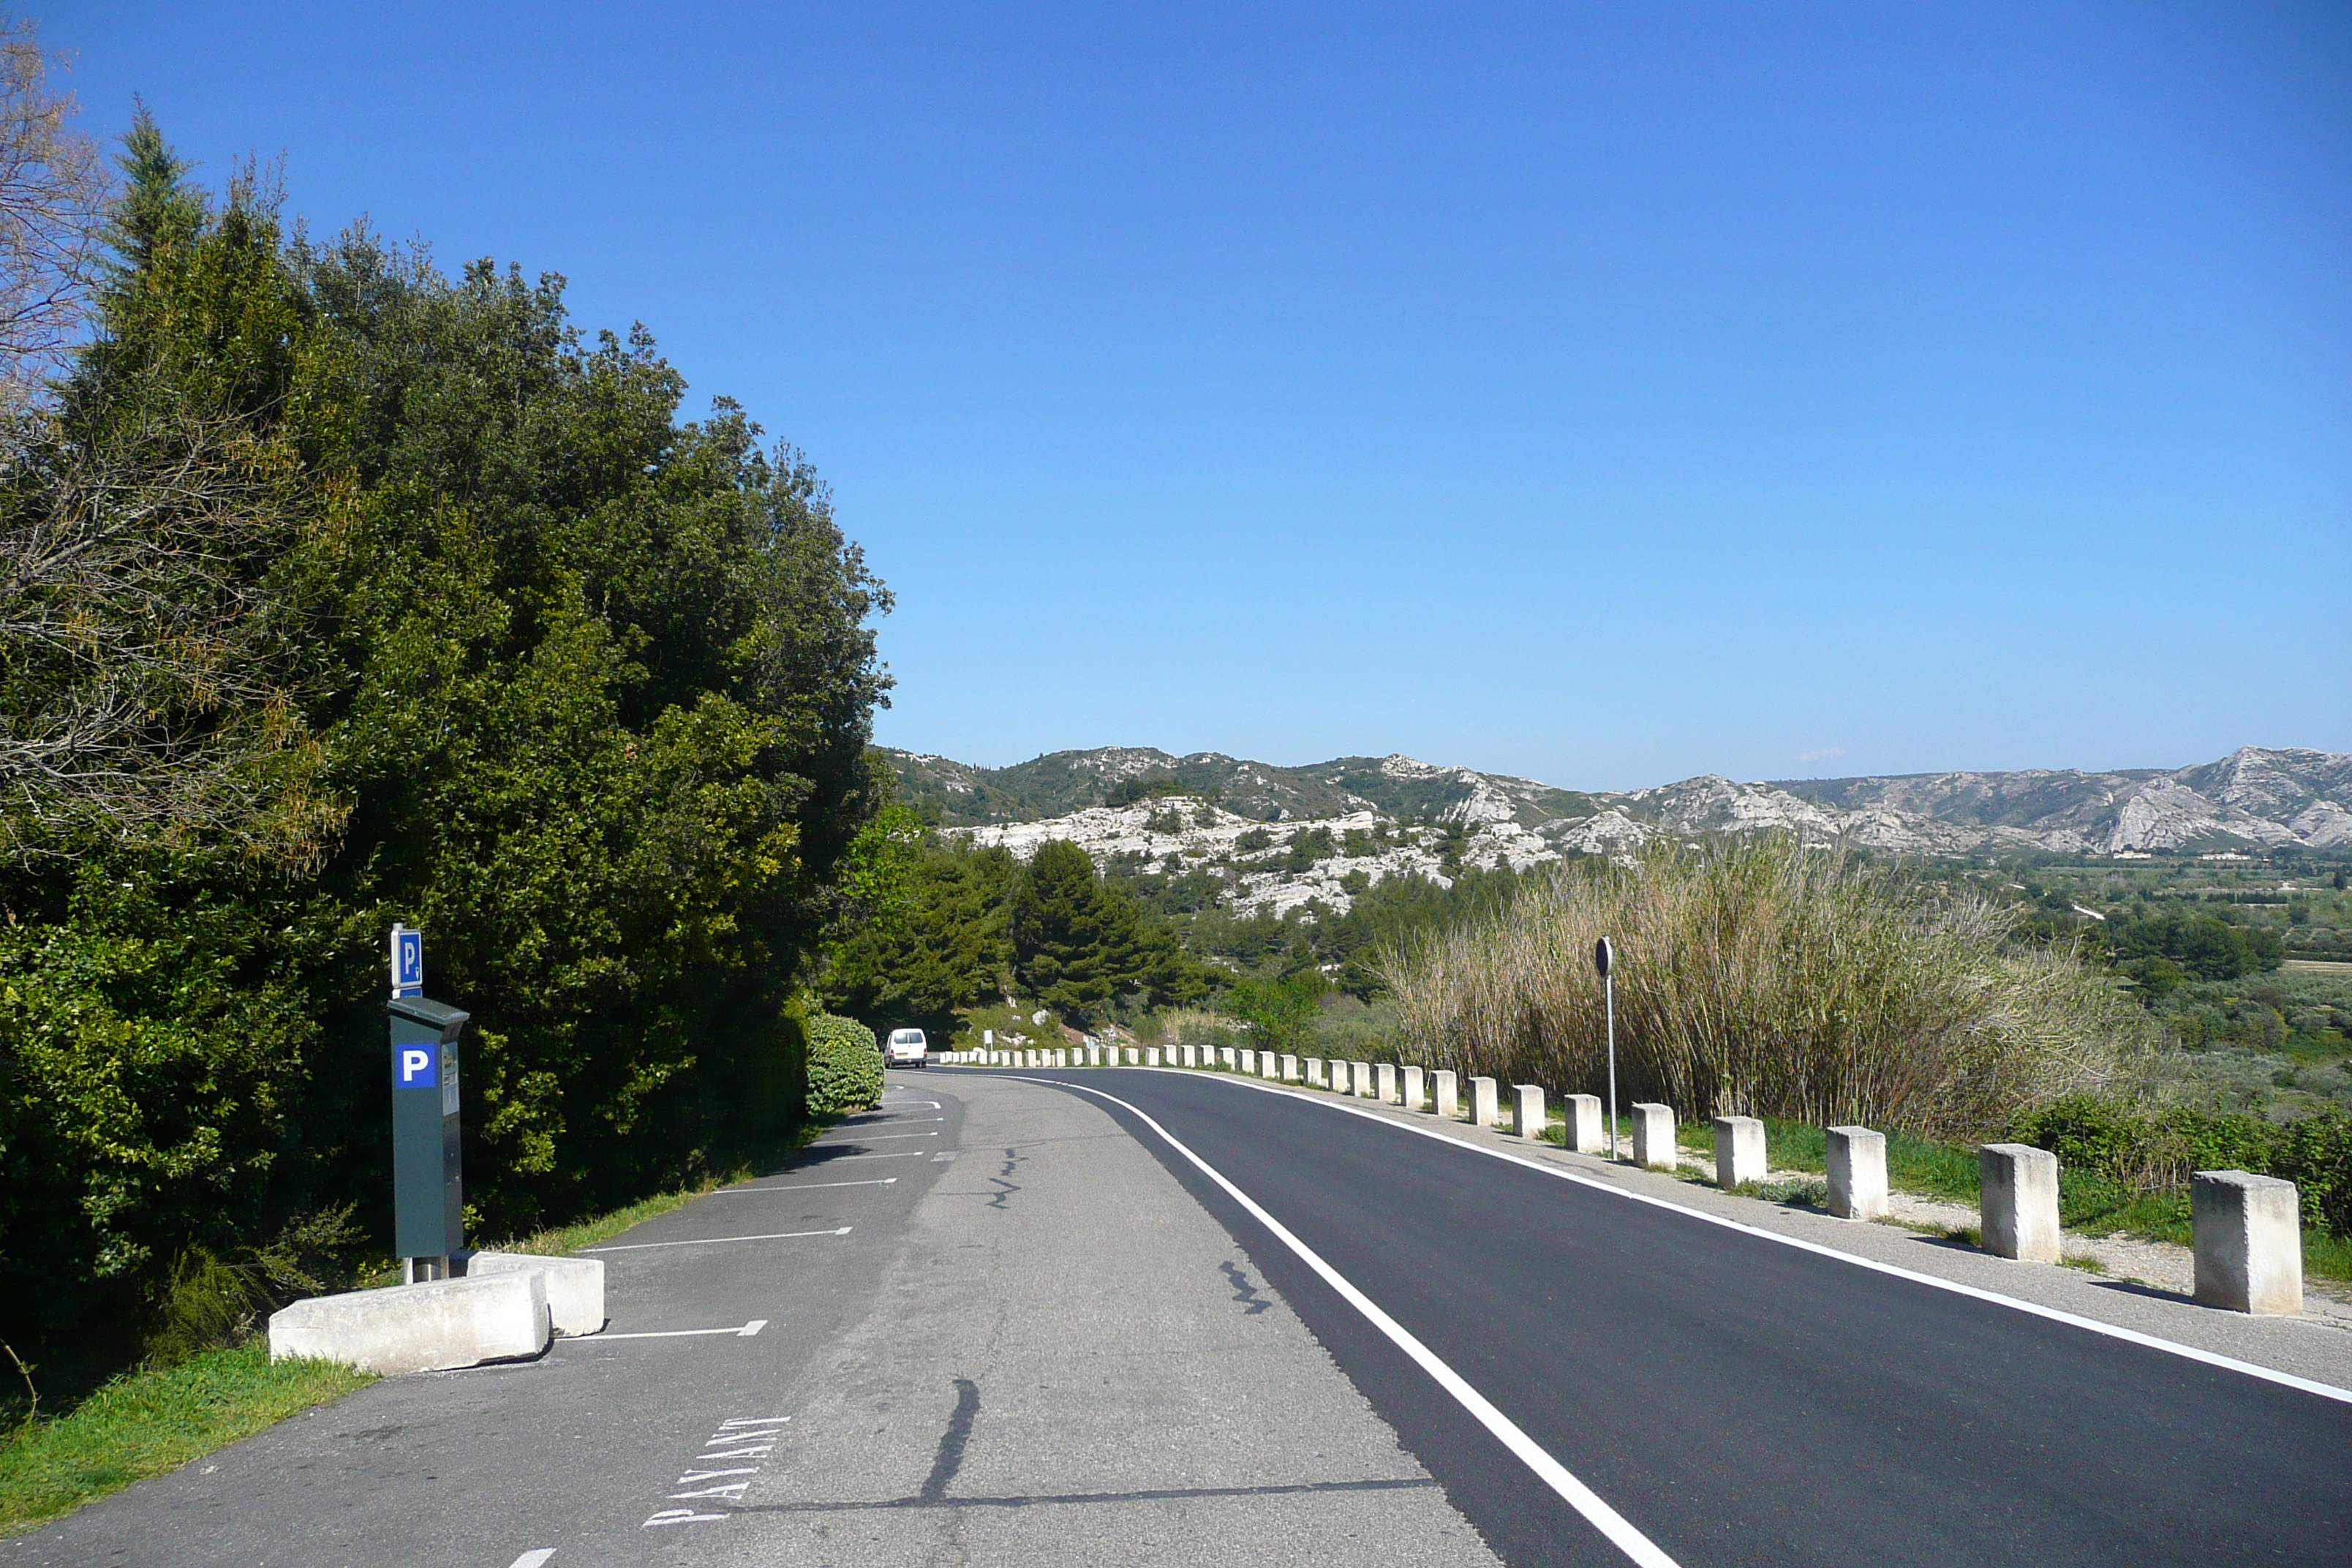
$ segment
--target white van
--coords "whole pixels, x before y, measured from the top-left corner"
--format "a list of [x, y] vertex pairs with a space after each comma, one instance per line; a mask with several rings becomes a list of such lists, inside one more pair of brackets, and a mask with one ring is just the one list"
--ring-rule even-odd
[[903, 1028], [891, 1032], [886, 1048], [886, 1060], [889, 1066], [926, 1066], [928, 1050], [926, 1036], [919, 1028]]

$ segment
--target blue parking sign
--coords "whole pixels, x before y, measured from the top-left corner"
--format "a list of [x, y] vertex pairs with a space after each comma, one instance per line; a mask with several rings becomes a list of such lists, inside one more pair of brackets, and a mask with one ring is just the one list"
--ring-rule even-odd
[[424, 987], [424, 962], [421, 932], [396, 923], [392, 929], [390, 949], [391, 994], [394, 998], [420, 996]]
[[395, 1053], [395, 1086], [404, 1089], [433, 1089], [440, 1086], [439, 1048], [429, 1045], [398, 1047]]

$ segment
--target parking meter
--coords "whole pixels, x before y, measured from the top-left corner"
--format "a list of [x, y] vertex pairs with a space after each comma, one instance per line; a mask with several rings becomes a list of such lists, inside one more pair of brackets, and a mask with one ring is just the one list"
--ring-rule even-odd
[[419, 995], [396, 995], [388, 1002], [394, 1119], [395, 1251], [406, 1261], [409, 1279], [447, 1278], [449, 1257], [464, 1248], [460, 1137], [459, 1039], [469, 1014]]

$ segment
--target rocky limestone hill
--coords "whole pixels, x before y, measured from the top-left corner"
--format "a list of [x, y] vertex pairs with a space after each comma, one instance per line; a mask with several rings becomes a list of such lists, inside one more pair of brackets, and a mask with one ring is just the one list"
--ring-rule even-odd
[[1278, 913], [1314, 899], [1344, 910], [1353, 887], [1411, 872], [1444, 879], [1446, 864], [1522, 868], [1575, 853], [1625, 856], [1660, 834], [1684, 837], [1770, 831], [1906, 855], [1952, 857], [2022, 850], [2097, 855], [2300, 848], [2352, 852], [2352, 753], [2244, 748], [2218, 762], [2170, 771], [1966, 773], [1740, 784], [1712, 774], [1634, 792], [1580, 792], [1391, 754], [1285, 768], [1206, 752], [1181, 757], [1146, 747], [1056, 752], [1007, 768], [982, 769], [920, 753], [889, 752], [904, 797], [946, 827], [968, 829], [976, 844], [1002, 844], [1024, 858], [1054, 838], [1075, 840], [1101, 863], [1125, 856], [1172, 871], [1215, 866], [1229, 879], [1232, 908]]

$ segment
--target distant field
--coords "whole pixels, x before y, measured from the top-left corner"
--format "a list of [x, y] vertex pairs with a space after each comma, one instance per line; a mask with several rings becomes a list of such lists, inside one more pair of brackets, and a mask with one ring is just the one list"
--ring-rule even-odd
[[2352, 975], [2352, 962], [2295, 959], [2284, 960], [2281, 967], [2284, 971], [2321, 973]]

